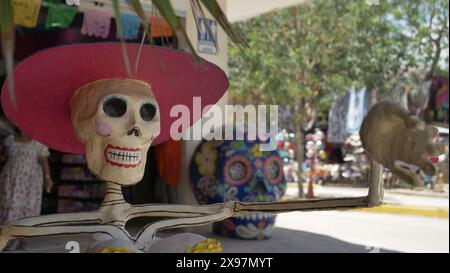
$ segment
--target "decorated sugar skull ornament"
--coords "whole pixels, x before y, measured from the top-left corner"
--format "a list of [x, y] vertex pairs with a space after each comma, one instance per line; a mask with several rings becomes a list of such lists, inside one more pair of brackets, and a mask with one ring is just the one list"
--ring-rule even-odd
[[[280, 200], [286, 189], [286, 185], [283, 173], [283, 164], [277, 150], [271, 151], [261, 151], [259, 147], [262, 141], [258, 139], [253, 141], [249, 141], [246, 134], [244, 140], [208, 141], [204, 141], [197, 147], [190, 164], [190, 176], [192, 188], [197, 199], [200, 204], [210, 204], [224, 202], [232, 200], [247, 202], [274, 202]], [[232, 218], [212, 224], [215, 233], [237, 238], [259, 240], [270, 238], [275, 220], [275, 214], [267, 213], [255, 213]]]

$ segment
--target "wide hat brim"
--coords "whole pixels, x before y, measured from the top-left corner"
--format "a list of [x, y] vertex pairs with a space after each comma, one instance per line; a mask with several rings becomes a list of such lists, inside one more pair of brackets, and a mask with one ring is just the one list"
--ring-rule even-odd
[[[4, 112], [8, 118], [18, 126], [25, 134], [55, 150], [71, 153], [84, 153], [84, 146], [76, 137], [70, 116], [70, 100], [75, 91], [85, 84], [102, 79], [128, 79], [119, 43], [97, 43], [93, 44], [80, 44], [57, 47], [44, 50], [29, 57], [16, 66], [14, 70], [16, 103], [14, 107], [9, 97], [7, 81], [2, 88], [1, 101]], [[146, 45], [142, 47], [136, 74], [131, 78], [146, 82], [150, 85], [160, 107], [161, 125], [161, 133], [152, 144], [156, 145], [170, 138], [170, 125], [179, 117], [170, 117], [171, 107], [175, 105], [186, 105], [191, 111], [190, 124], [196, 121], [192, 117], [193, 97], [201, 97], [202, 106], [214, 104], [222, 97], [229, 85], [227, 77], [219, 67], [202, 59], [198, 61], [186, 52], [160, 47]], [[126, 44], [131, 69], [134, 71], [136, 57], [139, 50], [139, 44]]]

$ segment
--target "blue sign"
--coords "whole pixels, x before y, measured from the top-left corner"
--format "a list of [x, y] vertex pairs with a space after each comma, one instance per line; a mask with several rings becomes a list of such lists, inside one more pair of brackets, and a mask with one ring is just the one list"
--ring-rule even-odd
[[[217, 30], [218, 26], [216, 21], [212, 19], [202, 18], [198, 18], [198, 51], [202, 53], [211, 54], [216, 55], [218, 52], [215, 44], [217, 44]], [[209, 31], [208, 29], [207, 25], [209, 27]]]

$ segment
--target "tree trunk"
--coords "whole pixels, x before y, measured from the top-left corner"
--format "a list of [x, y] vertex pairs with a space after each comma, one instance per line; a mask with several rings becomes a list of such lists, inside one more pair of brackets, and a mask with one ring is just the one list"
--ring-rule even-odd
[[303, 159], [303, 134], [301, 128], [301, 124], [303, 119], [303, 115], [298, 106], [296, 106], [295, 109], [295, 113], [296, 117], [294, 122], [294, 126], [296, 141], [296, 150], [298, 166], [298, 171], [297, 169], [298, 177], [298, 197], [300, 198], [304, 198], [303, 183], [302, 167]]
[[441, 42], [444, 32], [444, 30], [441, 30], [439, 34], [439, 37], [435, 40], [431, 38], [432, 41], [436, 47], [436, 50], [433, 57], [432, 62], [430, 69], [426, 75], [425, 80], [425, 81], [432, 80], [439, 62], [442, 49], [441, 46]]
[[370, 107], [377, 103], [378, 101], [378, 95], [379, 91], [377, 87], [375, 87], [371, 89], [370, 96], [370, 100], [369, 98], [370, 102], [369, 103]]

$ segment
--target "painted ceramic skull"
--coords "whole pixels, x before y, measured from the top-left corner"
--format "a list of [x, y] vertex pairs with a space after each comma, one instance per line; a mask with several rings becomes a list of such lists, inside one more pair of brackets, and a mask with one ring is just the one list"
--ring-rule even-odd
[[90, 171], [103, 180], [113, 182], [123, 185], [132, 185], [142, 180], [146, 162], [147, 152], [152, 142], [160, 133], [160, 119], [158, 105], [149, 85], [144, 82], [136, 80], [106, 79], [86, 84], [77, 90], [70, 101], [72, 122], [77, 136], [85, 145], [87, 163]]
[[[261, 141], [236, 140], [234, 141], [203, 141], [197, 148], [191, 161], [190, 170], [191, 185], [198, 202], [202, 204], [209, 204], [223, 202], [230, 200], [238, 200], [246, 202], [268, 202], [280, 200], [286, 188], [283, 172], [283, 163], [277, 151], [260, 151], [259, 146]], [[214, 233], [242, 239], [265, 239], [270, 238], [276, 215], [258, 213], [232, 218], [213, 224]]]

